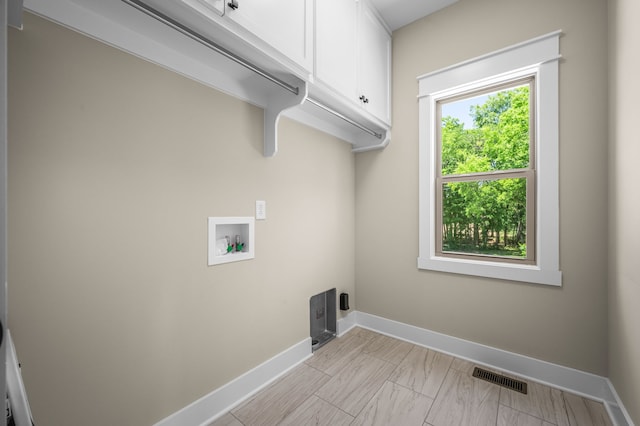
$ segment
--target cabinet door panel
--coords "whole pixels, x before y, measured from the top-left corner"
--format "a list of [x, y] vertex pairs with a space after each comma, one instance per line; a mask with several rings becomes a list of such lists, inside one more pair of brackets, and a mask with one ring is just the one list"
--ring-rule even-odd
[[312, 52], [313, 46], [312, 40], [313, 32], [313, 0], [300, 0], [284, 2], [270, 2], [262, 0], [236, 0], [237, 8], [233, 10], [228, 4], [226, 8], [225, 17], [232, 20], [294, 61], [308, 70], [312, 70], [313, 56]]
[[357, 5], [355, 0], [317, 0], [316, 5], [316, 41], [315, 74], [317, 79], [353, 101], [357, 101], [357, 52], [356, 48], [357, 32]]
[[359, 62], [358, 77], [360, 94], [369, 101], [363, 104], [366, 109], [374, 115], [386, 122], [390, 122], [390, 75], [391, 53], [391, 37], [375, 15], [369, 8], [363, 7], [360, 15]]

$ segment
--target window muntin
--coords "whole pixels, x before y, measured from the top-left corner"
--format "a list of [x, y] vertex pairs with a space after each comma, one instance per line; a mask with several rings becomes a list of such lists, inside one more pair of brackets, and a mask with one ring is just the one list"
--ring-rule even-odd
[[535, 101], [534, 76], [527, 77], [482, 87], [471, 92], [455, 93], [435, 100], [436, 110], [434, 127], [437, 131], [436, 138], [436, 247], [436, 255], [530, 264], [535, 264], [535, 178]]

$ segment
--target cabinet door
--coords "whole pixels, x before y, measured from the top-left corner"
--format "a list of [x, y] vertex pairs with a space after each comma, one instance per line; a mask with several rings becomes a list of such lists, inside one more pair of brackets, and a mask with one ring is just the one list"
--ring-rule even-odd
[[358, 69], [359, 95], [364, 97], [362, 101], [364, 108], [372, 114], [386, 123], [390, 123], [390, 77], [391, 55], [391, 36], [380, 22], [375, 14], [362, 2], [359, 24], [359, 54]]
[[235, 0], [235, 8], [229, 6], [232, 1], [228, 0], [224, 17], [235, 22], [310, 72], [313, 65], [313, 0], [303, 0], [272, 2], [261, 0]]
[[338, 93], [353, 101], [357, 101], [357, 51], [356, 47], [357, 39], [357, 5], [356, 0], [316, 0], [315, 15], [316, 19], [315, 26], [315, 76], [318, 81], [330, 87]]

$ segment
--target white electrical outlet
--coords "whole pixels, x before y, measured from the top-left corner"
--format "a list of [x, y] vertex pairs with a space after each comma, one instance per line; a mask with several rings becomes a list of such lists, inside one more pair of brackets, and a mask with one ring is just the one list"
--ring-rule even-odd
[[266, 218], [266, 201], [262, 200], [257, 200], [256, 203], [256, 217], [255, 215], [256, 220], [265, 220]]

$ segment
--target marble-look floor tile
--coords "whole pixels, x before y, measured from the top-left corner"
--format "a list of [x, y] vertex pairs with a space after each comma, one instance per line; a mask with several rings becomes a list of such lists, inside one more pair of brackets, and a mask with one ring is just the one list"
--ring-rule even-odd
[[321, 398], [354, 416], [358, 414], [381, 387], [396, 366], [383, 360], [378, 359], [365, 354], [360, 354], [348, 364], [315, 394]]
[[[333, 426], [364, 425], [485, 426], [612, 426], [603, 404], [536, 383], [528, 381], [528, 396], [472, 377], [473, 369], [477, 364], [414, 345], [365, 329], [355, 327], [340, 338], [336, 338], [314, 353], [313, 357], [224, 416], [214, 422], [209, 426], [302, 425]], [[498, 369], [482, 367], [503, 375]]]
[[612, 425], [605, 408], [602, 403], [594, 401], [572, 394], [566, 393], [563, 393], [566, 405], [570, 426], [610, 426]]
[[473, 374], [474, 367], [478, 364], [475, 364], [469, 361], [458, 358], [454, 358], [454, 359], [451, 365], [451, 368], [468, 374], [469, 375]]
[[333, 376], [360, 353], [363, 347], [369, 340], [356, 334], [352, 331], [341, 337], [336, 338], [316, 351], [310, 359], [306, 361], [306, 364], [330, 375]]
[[499, 406], [498, 413], [497, 426], [554, 426], [553, 424], [541, 419], [500, 404]]
[[386, 425], [418, 426], [422, 425], [433, 402], [432, 399], [406, 388], [391, 382], [387, 381], [366, 406], [351, 425], [354, 426], [388, 426]]
[[495, 426], [497, 420], [498, 404], [500, 388], [496, 385], [474, 378], [467, 374], [458, 370], [450, 369], [427, 417], [427, 423], [434, 426]]
[[450, 368], [466, 373], [464, 374], [472, 375], [475, 367], [479, 367], [486, 370], [499, 374], [504, 374], [500, 370], [469, 361], [462, 359], [453, 357], [453, 361]]
[[302, 364], [285, 376], [272, 384], [248, 401], [230, 412], [245, 425], [276, 425], [292, 412], [316, 391], [329, 381], [329, 376], [309, 366]]
[[413, 346], [412, 350], [409, 353], [390, 376], [389, 380], [432, 398], [435, 398], [453, 361], [453, 357], [445, 354], [417, 346]]
[[382, 334], [363, 328], [359, 327], [355, 327], [347, 333], [350, 335], [361, 337], [367, 339], [372, 339], [376, 337], [381, 335]]
[[500, 403], [514, 409], [536, 417], [541, 418], [555, 425], [562, 426], [569, 426], [569, 423], [562, 394], [560, 390], [537, 383], [528, 381], [528, 394], [526, 395], [507, 389], [502, 388], [500, 396]]
[[241, 422], [237, 419], [230, 413], [227, 413], [209, 425], [210, 426], [243, 426]]
[[413, 344], [387, 336], [378, 334], [369, 340], [363, 347], [363, 353], [376, 357], [395, 364], [399, 364], [411, 350], [414, 346]]
[[336, 407], [321, 399], [316, 396], [312, 396], [284, 419], [278, 426], [348, 426], [355, 418]]

